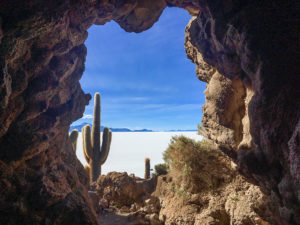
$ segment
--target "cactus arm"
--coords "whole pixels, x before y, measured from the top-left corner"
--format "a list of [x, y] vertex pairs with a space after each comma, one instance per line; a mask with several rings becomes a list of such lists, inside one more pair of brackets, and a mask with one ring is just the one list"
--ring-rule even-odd
[[91, 138], [93, 148], [97, 151], [97, 150], [100, 151], [100, 147], [101, 143], [100, 144], [100, 139], [101, 129], [100, 131], [101, 125], [101, 106], [100, 95], [99, 93], [95, 93], [94, 100], [94, 110], [93, 114], [94, 120], [93, 118], [92, 135], [92, 140]]
[[108, 156], [110, 150], [110, 146], [112, 137], [112, 132], [106, 127], [105, 126], [103, 133], [103, 140], [100, 153], [100, 165], [104, 164]]
[[84, 142], [85, 144], [85, 127], [83, 127], [82, 130], [82, 137], [83, 151], [85, 159], [89, 165], [90, 161], [90, 159], [86, 152], [85, 148], [86, 149]]
[[88, 164], [90, 164], [90, 158], [87, 154], [85, 150], [86, 149], [83, 150], [85, 159]]
[[90, 163], [90, 160], [92, 156], [93, 148], [92, 150], [91, 137], [91, 129], [89, 125], [87, 125], [82, 128], [83, 147], [84, 155], [87, 162]]
[[109, 147], [110, 149], [112, 138], [112, 132], [109, 128]]
[[78, 131], [79, 130], [75, 129], [73, 130], [72, 130], [69, 137], [72, 144], [73, 149], [76, 154], [77, 145]]

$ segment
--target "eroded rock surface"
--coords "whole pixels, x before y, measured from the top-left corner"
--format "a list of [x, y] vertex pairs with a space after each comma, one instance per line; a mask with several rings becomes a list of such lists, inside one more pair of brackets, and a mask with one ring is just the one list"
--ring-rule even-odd
[[144, 180], [140, 178], [133, 175], [129, 175], [125, 172], [121, 173], [117, 172], [111, 172], [106, 175], [100, 175], [96, 183], [96, 189], [97, 193], [100, 198], [105, 198], [110, 201], [112, 205], [118, 206], [122, 206], [131, 207], [131, 205], [135, 203], [138, 204], [142, 204], [146, 198], [150, 197], [156, 186], [156, 178]]
[[[74, 155], [67, 133], [71, 122], [81, 117], [90, 97], [82, 91], [78, 81], [83, 74], [86, 49], [83, 43], [87, 37], [87, 29], [93, 24], [101, 25], [111, 20], [116, 20], [125, 31], [140, 32], [151, 27], [166, 6], [176, 6], [185, 8], [193, 15], [197, 15], [197, 19], [192, 22], [189, 30], [191, 43], [201, 53], [205, 62], [212, 66], [213, 76], [208, 75], [202, 80], [214, 82], [207, 90], [208, 102], [204, 109], [204, 123], [210, 133], [210, 137], [218, 143], [224, 152], [228, 153], [237, 163], [241, 172], [250, 179], [260, 185], [265, 193], [272, 197], [272, 206], [278, 222], [282, 224], [299, 224], [300, 159], [299, 140], [300, 89], [299, 34], [299, 2], [282, 0], [275, 1], [261, 0], [239, 2], [226, 0], [197, 1], [193, 0], [121, 0], [111, 1], [107, 0], [49, 1], [40, 0], [14, 1], [3, 0], [0, 4], [0, 189], [0, 202], [1, 224], [59, 224], [97, 224], [96, 216], [90, 206], [86, 188], [87, 178], [81, 165]], [[213, 103], [217, 96], [226, 95], [228, 91], [232, 96]], [[225, 91], [212, 88], [222, 86], [227, 87]]]
[[14, 225], [23, 223], [30, 224], [98, 224], [96, 216], [90, 206], [87, 192], [88, 178], [76, 157], [68, 140], [68, 130], [71, 122], [81, 117], [91, 95], [83, 93], [79, 81], [83, 73], [86, 49], [83, 43], [87, 37], [87, 29], [93, 24], [103, 24], [113, 19], [117, 21], [126, 31], [140, 32], [151, 27], [166, 6], [166, 2], [161, 0], [131, 1], [0, 1], [0, 59], [1, 63], [0, 86], [0, 215], [0, 224]]
[[103, 209], [98, 214], [101, 224], [106, 225], [134, 225], [132, 224], [141, 225], [162, 225], [163, 223], [159, 219], [160, 202], [158, 198], [153, 196], [152, 195], [156, 187], [157, 177], [153, 177], [150, 179], [142, 179], [133, 175], [133, 174], [129, 176], [126, 172], [121, 173], [117, 172], [112, 172], [105, 175], [101, 175], [97, 181], [95, 187], [98, 196], [100, 200], [100, 205], [103, 205]]
[[[246, 182], [236, 170], [232, 168], [230, 169], [230, 160], [222, 160], [219, 165], [229, 164], [222, 167], [215, 164], [215, 160], [209, 163], [204, 170], [209, 168], [215, 172], [219, 171], [219, 175], [214, 177], [222, 180], [218, 185], [214, 185], [207, 189], [203, 189], [192, 193], [185, 189], [181, 188], [176, 181], [176, 175], [172, 174], [163, 177], [159, 177], [157, 187], [154, 195], [160, 199], [161, 208], [159, 214], [159, 218], [166, 225], [217, 225], [268, 225], [277, 223], [270, 217], [270, 213], [264, 205], [264, 197], [258, 187]], [[207, 172], [201, 171], [205, 174]]]
[[[259, 184], [262, 190], [269, 198], [271, 208], [279, 224], [300, 224], [300, 210], [299, 193], [300, 185], [299, 174], [300, 142], [295, 140], [299, 134], [300, 84], [299, 49], [292, 49], [299, 40], [299, 21], [295, 18], [290, 20], [292, 13], [299, 14], [299, 5], [291, 2], [278, 1], [274, 4], [263, 0], [259, 3], [253, 2], [246, 4], [232, 4], [228, 1], [209, 1], [207, 5], [201, 3], [201, 9], [199, 15], [191, 21], [186, 31], [187, 35], [185, 44], [187, 55], [196, 65], [196, 73], [199, 79], [208, 83], [205, 93], [207, 101], [203, 107], [203, 125], [207, 132], [208, 137], [218, 144], [219, 148], [233, 159], [238, 165], [239, 171], [254, 183]], [[216, 2], [225, 7], [221, 9], [214, 5]]]
[[[275, 224], [270, 212], [264, 204], [264, 197], [258, 187], [249, 183], [237, 172], [236, 167], [221, 151], [212, 150], [208, 157], [201, 159], [201, 164], [199, 172], [193, 183], [185, 184], [180, 177], [182, 172], [172, 168], [169, 174], [145, 180], [126, 173], [111, 172], [106, 175], [101, 175], [97, 181], [96, 187], [97, 195], [104, 206], [104, 210], [100, 210], [98, 216], [103, 225], [125, 225], [129, 224], [146, 225], [213, 225], [266, 225]], [[109, 209], [107, 206], [109, 201]]]

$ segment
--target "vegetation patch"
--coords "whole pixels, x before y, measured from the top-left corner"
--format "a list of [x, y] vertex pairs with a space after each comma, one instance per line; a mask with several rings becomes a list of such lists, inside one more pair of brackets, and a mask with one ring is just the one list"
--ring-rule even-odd
[[[182, 136], [177, 136], [172, 138], [171, 142], [164, 153], [163, 157], [167, 168], [169, 168], [170, 174], [174, 179], [175, 182], [179, 187], [174, 188], [180, 190], [184, 190], [184, 193], [188, 192], [193, 193], [198, 193], [199, 191], [212, 190], [218, 187], [230, 179], [232, 171], [231, 169], [230, 160], [219, 150], [207, 140], [198, 141]], [[179, 193], [180, 191], [175, 191]]]
[[158, 175], [156, 176], [162, 175], [166, 175], [168, 173], [168, 169], [169, 169], [167, 164], [165, 163], [161, 163], [163, 164], [159, 164], [155, 165], [154, 169], [155, 169], [154, 175]]

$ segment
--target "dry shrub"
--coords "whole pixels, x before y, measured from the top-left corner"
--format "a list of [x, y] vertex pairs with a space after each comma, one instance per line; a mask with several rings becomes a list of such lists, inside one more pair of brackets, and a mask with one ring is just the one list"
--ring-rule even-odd
[[215, 189], [224, 183], [230, 181], [234, 171], [231, 168], [230, 160], [219, 150], [208, 141], [204, 140], [197, 142], [192, 139], [182, 136], [177, 136], [172, 138], [171, 142], [164, 153], [164, 159], [166, 163], [170, 168], [170, 172], [174, 178], [176, 183], [179, 187], [179, 188], [187, 191], [191, 193], [197, 193], [200, 191]]
[[161, 175], [166, 175], [168, 172], [168, 167], [166, 163], [161, 163], [163, 164], [159, 164], [155, 165], [155, 172], [154, 174], [158, 176]]
[[200, 135], [205, 138], [207, 138], [208, 137], [207, 132], [204, 127], [199, 124], [197, 125], [198, 131], [198, 135]]

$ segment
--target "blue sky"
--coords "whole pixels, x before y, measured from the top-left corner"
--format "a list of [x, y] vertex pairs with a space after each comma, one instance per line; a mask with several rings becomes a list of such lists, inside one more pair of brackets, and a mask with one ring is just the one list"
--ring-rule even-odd
[[[191, 17], [185, 10], [176, 8], [167, 8], [163, 13], [158, 22], [154, 24], [152, 28], [139, 34], [125, 32], [118, 24], [113, 21], [101, 26], [93, 26], [88, 30], [89, 36], [85, 43], [88, 49], [85, 72], [80, 82], [83, 90], [93, 96], [95, 92], [100, 92], [102, 108], [102, 125], [110, 127], [125, 127], [133, 129], [146, 128], [156, 130], [183, 129], [196, 129], [197, 124], [201, 122], [202, 114], [201, 108], [204, 103], [204, 94], [205, 84], [197, 79], [195, 73], [195, 65], [188, 60], [184, 48], [184, 39], [185, 27]], [[92, 122], [93, 104], [93, 98], [85, 109], [84, 117], [74, 123]]]

